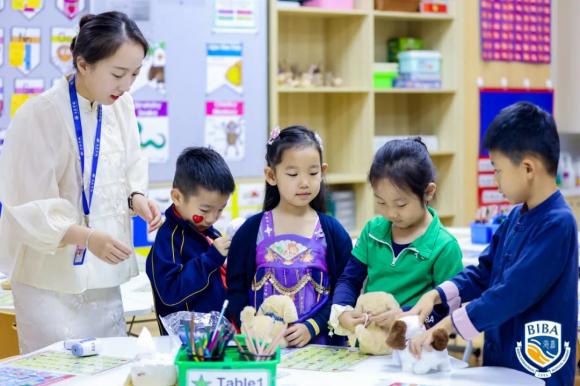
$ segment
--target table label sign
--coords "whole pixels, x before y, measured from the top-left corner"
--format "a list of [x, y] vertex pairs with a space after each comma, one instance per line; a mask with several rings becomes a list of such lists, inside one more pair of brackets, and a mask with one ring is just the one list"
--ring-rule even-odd
[[208, 369], [188, 369], [187, 374], [187, 381], [186, 385], [191, 386], [269, 386], [270, 384], [270, 373], [266, 370], [259, 369], [245, 370], [230, 370], [218, 369], [214, 370]]

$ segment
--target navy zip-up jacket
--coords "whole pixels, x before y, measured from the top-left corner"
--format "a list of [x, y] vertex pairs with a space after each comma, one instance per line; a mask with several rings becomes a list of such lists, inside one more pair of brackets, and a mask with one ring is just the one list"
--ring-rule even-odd
[[[240, 314], [243, 308], [249, 304], [249, 297], [252, 281], [256, 272], [256, 241], [263, 212], [249, 218], [236, 233], [232, 241], [228, 256], [227, 281], [227, 297], [229, 301], [228, 312], [229, 318], [240, 327]], [[335, 218], [322, 213], [318, 213], [321, 226], [326, 238], [327, 248], [326, 258], [331, 290], [328, 303], [313, 318], [320, 330], [318, 335], [325, 336], [328, 332], [328, 322], [332, 303], [331, 299], [338, 279], [351, 256], [352, 246], [352, 241], [347, 232]], [[331, 340], [332, 344], [343, 344], [343, 337], [338, 337], [335, 341]]]
[[205, 231], [203, 236], [192, 223], [183, 219], [175, 213], [173, 204], [165, 213], [166, 220], [159, 230], [146, 262], [146, 271], [152, 285], [157, 316], [162, 316], [179, 311], [207, 312], [220, 310], [225, 299], [226, 291], [220, 276], [220, 268], [226, 260], [215, 247], [210, 245], [204, 234], [212, 239], [219, 237], [219, 233], [212, 227]]
[[465, 339], [470, 340], [481, 332], [485, 333], [483, 366], [503, 366], [532, 374], [545, 380], [547, 385], [574, 385], [578, 300], [578, 242], [576, 221], [563, 196], [557, 191], [535, 208], [528, 210], [522, 204], [516, 207], [494, 235], [491, 243], [480, 257], [478, 266], [470, 266], [449, 281], [441, 284], [438, 289], [443, 301], [453, 309], [460, 303], [471, 302], [465, 306], [452, 312], [452, 320], [456, 329]]

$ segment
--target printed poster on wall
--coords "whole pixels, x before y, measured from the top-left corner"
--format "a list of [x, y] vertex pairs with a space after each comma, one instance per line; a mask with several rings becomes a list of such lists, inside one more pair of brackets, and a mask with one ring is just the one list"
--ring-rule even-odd
[[228, 88], [241, 95], [243, 91], [242, 66], [242, 44], [215, 43], [211, 43], [207, 45], [207, 71], [206, 94], [210, 94], [221, 88]]
[[0, 78], [0, 118], [3, 114], [4, 108], [4, 93], [3, 80], [4, 79]]
[[135, 101], [135, 107], [141, 142], [141, 148], [148, 158], [150, 163], [164, 163], [168, 161], [169, 157], [169, 126], [166, 101]]
[[480, 19], [481, 53], [483, 61], [509, 61], [542, 64], [549, 64], [551, 59], [551, 0], [480, 0]]
[[72, 19], [76, 16], [82, 11], [84, 10], [85, 6], [85, 0], [57, 0], [56, 5], [59, 11], [64, 14], [67, 18]]
[[12, 9], [19, 11], [28, 19], [32, 18], [39, 13], [43, 5], [43, 0], [12, 0]]
[[0, 66], [4, 65], [3, 64], [4, 58], [4, 29], [2, 28], [0, 28]]
[[214, 0], [214, 22], [213, 31], [217, 33], [257, 33], [257, 0]]
[[11, 33], [11, 37], [9, 45], [9, 66], [16, 67], [24, 74], [28, 74], [40, 64], [40, 50], [41, 32], [40, 28], [31, 28], [13, 27]]
[[219, 219], [213, 226], [223, 234], [225, 234], [232, 220], [236, 218], [247, 218], [261, 211], [265, 193], [265, 187], [264, 183], [237, 183], [234, 193], [231, 196]]
[[99, 13], [108, 10], [114, 10], [125, 13], [128, 17], [137, 22], [144, 22], [150, 20], [151, 10], [151, 0], [91, 0], [91, 13]]
[[51, 29], [51, 62], [60, 70], [63, 75], [70, 73], [73, 69], [72, 56], [70, 49], [70, 45], [73, 39], [76, 35], [75, 29], [71, 28], [65, 28], [55, 27]]
[[521, 101], [526, 101], [535, 104], [552, 115], [553, 109], [553, 100], [554, 94], [553, 90], [543, 89], [499, 89], [485, 88], [480, 90], [480, 150], [478, 162], [478, 181], [477, 185], [478, 207], [482, 209], [479, 213], [482, 214], [488, 213], [489, 214], [498, 213], [505, 209], [509, 209], [511, 206], [509, 202], [500, 192], [494, 180], [494, 169], [492, 165], [487, 151], [481, 148], [486, 130], [498, 113], [504, 108]]
[[232, 161], [239, 161], [245, 158], [245, 140], [244, 102], [239, 101], [208, 101], [206, 105], [205, 140], [205, 145], [211, 147], [221, 154], [225, 160]]
[[146, 56], [142, 63], [141, 69], [131, 88], [131, 93], [134, 93], [144, 87], [150, 87], [156, 90], [163, 95], [166, 93], [165, 82], [166, 52], [166, 46], [165, 42], [151, 42]]
[[35, 79], [24, 78], [20, 79], [15, 79], [14, 84], [14, 92], [11, 97], [10, 113], [10, 117], [12, 118], [20, 106], [26, 102], [29, 98], [35, 95], [42, 93], [44, 90], [44, 79]]

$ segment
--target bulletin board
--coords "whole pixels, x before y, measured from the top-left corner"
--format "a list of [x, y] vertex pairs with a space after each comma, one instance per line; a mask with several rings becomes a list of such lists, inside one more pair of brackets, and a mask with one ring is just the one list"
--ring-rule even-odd
[[[224, 155], [235, 177], [257, 177], [263, 170], [268, 117], [267, 24], [267, 2], [259, 0], [78, 0], [74, 1], [54, 0], [16, 1], [0, 1], [0, 107], [0, 148], [10, 121], [10, 110], [31, 96], [50, 88], [55, 80], [71, 70], [71, 64], [57, 58], [67, 58], [64, 48], [76, 33], [79, 19], [83, 14], [115, 10], [126, 12], [137, 22], [151, 46], [140, 77], [131, 91], [135, 101], [142, 146], [150, 161], [150, 182], [170, 182], [173, 178], [176, 159], [186, 146], [210, 145]], [[14, 9], [15, 4], [25, 8]], [[31, 5], [38, 8], [25, 9]]]
[[496, 115], [504, 108], [518, 102], [524, 101], [532, 103], [538, 106], [549, 113], [553, 115], [554, 97], [554, 91], [551, 89], [505, 89], [483, 88], [480, 91], [480, 123], [478, 171], [478, 208], [496, 206], [499, 210], [510, 205], [501, 194], [496, 187], [493, 179], [494, 173], [489, 157], [488, 151], [482, 148], [483, 138], [488, 127], [492, 122]]

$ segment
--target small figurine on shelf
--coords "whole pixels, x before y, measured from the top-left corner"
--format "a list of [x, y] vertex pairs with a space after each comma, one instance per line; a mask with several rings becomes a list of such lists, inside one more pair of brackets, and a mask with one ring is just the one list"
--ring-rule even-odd
[[332, 73], [328, 71], [325, 75], [325, 85], [331, 87], [338, 87], [342, 86], [343, 82], [342, 78], [338, 77], [334, 77]]
[[343, 83], [342, 78], [336, 77], [330, 72], [324, 72], [321, 65], [317, 64], [311, 64], [306, 72], [303, 72], [298, 64], [289, 65], [284, 61], [279, 63], [278, 69], [277, 80], [278, 86], [284, 86], [296, 88], [329, 87], [340, 87]]
[[277, 82], [279, 86], [290, 85], [293, 79], [293, 74], [290, 66], [285, 62], [281, 62], [278, 66]]

